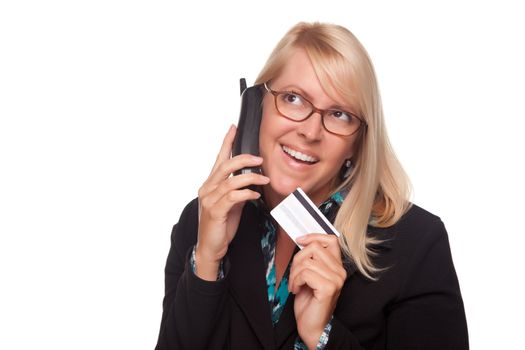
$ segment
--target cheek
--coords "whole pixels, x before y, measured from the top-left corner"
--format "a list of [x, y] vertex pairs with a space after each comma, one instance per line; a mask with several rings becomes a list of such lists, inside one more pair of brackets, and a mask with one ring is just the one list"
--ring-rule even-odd
[[[355, 144], [356, 146], [355, 138], [351, 138], [350, 140], [344, 140], [344, 142], [334, 142], [329, 145], [327, 145], [327, 149], [333, 150], [329, 154], [331, 159], [330, 163], [333, 168], [337, 170], [341, 168], [344, 163], [346, 159], [349, 159], [353, 157], [355, 153]], [[342, 139], [337, 141], [343, 141]]]
[[277, 142], [280, 137], [294, 130], [294, 124], [286, 119], [278, 115], [274, 108], [270, 108], [266, 109], [266, 104], [263, 112], [260, 129], [259, 136], [260, 153], [264, 156], [265, 153], [269, 152], [270, 148]]
[[345, 159], [352, 158], [355, 153], [355, 140], [353, 140], [347, 148], [345, 156]]
[[355, 153], [357, 147], [358, 141], [357, 143], [357, 138], [354, 134], [350, 138], [345, 144], [343, 148], [344, 150], [343, 155], [344, 153], [344, 159], [348, 159], [353, 157]]
[[260, 153], [263, 157], [267, 154], [269, 145], [269, 139], [271, 130], [272, 130], [268, 116], [263, 113], [260, 129], [259, 136], [259, 143]]
[[261, 121], [259, 137], [260, 140], [263, 140], [268, 133], [271, 129], [271, 120], [270, 115], [272, 108], [270, 104], [268, 102], [268, 96], [266, 96], [263, 101], [263, 105]]

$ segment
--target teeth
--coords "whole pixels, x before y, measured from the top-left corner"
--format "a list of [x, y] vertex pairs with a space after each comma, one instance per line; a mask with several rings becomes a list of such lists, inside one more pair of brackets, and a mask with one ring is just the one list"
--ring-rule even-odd
[[319, 160], [315, 158], [304, 154], [300, 152], [294, 150], [285, 146], [282, 146], [283, 151], [295, 158], [302, 161], [313, 163], [318, 161]]

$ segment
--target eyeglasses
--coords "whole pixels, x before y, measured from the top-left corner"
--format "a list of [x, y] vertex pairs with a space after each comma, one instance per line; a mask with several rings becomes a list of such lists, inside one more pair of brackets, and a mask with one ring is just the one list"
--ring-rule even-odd
[[275, 106], [278, 112], [284, 117], [290, 120], [300, 122], [305, 120], [317, 112], [322, 116], [322, 126], [330, 133], [343, 136], [349, 136], [354, 134], [363, 127], [368, 126], [362, 119], [351, 113], [341, 110], [333, 109], [323, 110], [315, 107], [309, 100], [297, 93], [290, 91], [275, 91], [268, 87], [267, 83], [263, 83], [266, 90], [274, 96]]

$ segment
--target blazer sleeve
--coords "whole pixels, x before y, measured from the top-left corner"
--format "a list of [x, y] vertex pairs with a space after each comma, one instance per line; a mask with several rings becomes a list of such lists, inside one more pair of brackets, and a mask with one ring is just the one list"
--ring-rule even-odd
[[[223, 348], [227, 334], [228, 324], [224, 320], [225, 305], [227, 301], [227, 295], [226, 278], [213, 282], [206, 281], [199, 278], [193, 273], [190, 263], [190, 255], [197, 238], [198, 222], [198, 202], [194, 199], [184, 210], [179, 221], [173, 228], [171, 236], [171, 245], [165, 268], [165, 292], [161, 325], [156, 350], [189, 350]], [[225, 276], [229, 269], [229, 264], [225, 261], [224, 266]], [[219, 318], [223, 318], [222, 322], [218, 322]]]
[[365, 348], [361, 346], [358, 339], [356, 337], [351, 331], [347, 329], [345, 325], [341, 322], [334, 316], [332, 320], [332, 326], [331, 331], [329, 335], [328, 341], [324, 350], [364, 350]]
[[[408, 258], [402, 269], [405, 280], [400, 282], [400, 290], [395, 301], [385, 308], [386, 318], [385, 331], [380, 341], [375, 345], [391, 350], [406, 349], [443, 350], [465, 350], [469, 348], [467, 328], [465, 314], [456, 273], [453, 264], [446, 230], [440, 219], [436, 218], [429, 228], [410, 236], [410, 248], [402, 253], [412, 252], [412, 256]], [[326, 350], [335, 349], [364, 349], [354, 334], [334, 316], [332, 328]]]

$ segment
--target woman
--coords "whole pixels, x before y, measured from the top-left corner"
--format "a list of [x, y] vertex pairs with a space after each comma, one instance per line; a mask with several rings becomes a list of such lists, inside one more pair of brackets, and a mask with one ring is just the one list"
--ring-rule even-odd
[[[265, 90], [260, 135], [260, 157], [245, 155], [230, 157], [236, 127], [228, 131], [211, 173], [199, 191], [199, 196], [186, 207], [172, 233], [172, 244], [166, 267], [166, 296], [157, 349], [468, 349], [468, 341], [464, 309], [444, 227], [439, 218], [410, 203], [408, 181], [388, 142], [374, 70], [364, 48], [348, 30], [336, 25], [299, 23], [290, 30], [278, 44], [256, 81]], [[297, 187], [301, 187], [341, 233], [341, 237], [316, 233], [300, 237], [301, 251], [267, 213]], [[230, 175], [241, 168], [260, 166], [263, 174]], [[262, 191], [253, 191], [247, 186], [258, 186]]]

